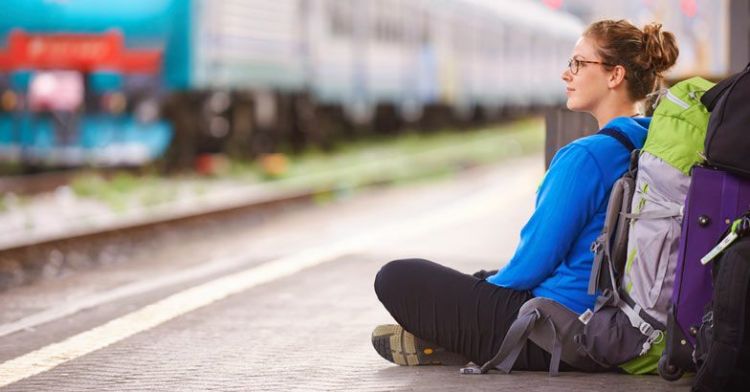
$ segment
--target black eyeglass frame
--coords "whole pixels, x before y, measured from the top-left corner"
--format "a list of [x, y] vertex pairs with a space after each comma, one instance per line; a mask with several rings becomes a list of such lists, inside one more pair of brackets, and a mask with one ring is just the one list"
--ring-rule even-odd
[[[572, 75], [576, 75], [580, 70], [582, 64], [598, 64], [608, 66], [615, 66], [617, 65], [598, 61], [583, 60], [571, 58], [568, 63], [568, 68]], [[573, 67], [575, 63], [575, 68]]]

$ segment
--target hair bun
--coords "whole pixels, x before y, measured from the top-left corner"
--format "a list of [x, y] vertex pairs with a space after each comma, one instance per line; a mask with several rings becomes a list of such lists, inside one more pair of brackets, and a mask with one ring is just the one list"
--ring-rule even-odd
[[662, 25], [659, 23], [649, 23], [643, 27], [643, 49], [642, 65], [645, 69], [649, 69], [658, 75], [672, 67], [675, 63], [679, 53], [674, 35], [666, 31], [662, 31]]

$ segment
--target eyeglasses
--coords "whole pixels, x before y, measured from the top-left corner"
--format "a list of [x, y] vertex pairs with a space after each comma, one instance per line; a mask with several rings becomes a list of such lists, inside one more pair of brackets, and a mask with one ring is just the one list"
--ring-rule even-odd
[[569, 69], [572, 75], [576, 75], [582, 66], [582, 64], [597, 64], [609, 66], [614, 66], [614, 64], [607, 63], [595, 61], [581, 60], [573, 58], [570, 58], [568, 64]]

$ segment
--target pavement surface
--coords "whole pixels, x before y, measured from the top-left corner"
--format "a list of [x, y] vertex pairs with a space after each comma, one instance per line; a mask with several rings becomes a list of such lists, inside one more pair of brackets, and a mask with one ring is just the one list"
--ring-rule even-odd
[[501, 390], [580, 391], [591, 390], [634, 391], [639, 390], [678, 391], [689, 390], [690, 377], [670, 384], [657, 376], [569, 373], [551, 379], [545, 372], [516, 372], [508, 376], [495, 372], [481, 376], [461, 376], [455, 366], [399, 367], [380, 358], [371, 347], [370, 334], [375, 325], [394, 322], [376, 299], [372, 286], [376, 272], [387, 260], [420, 256], [466, 272], [499, 267], [511, 256], [518, 240], [518, 232], [533, 209], [534, 192], [543, 174], [542, 157], [535, 155], [468, 172], [453, 179], [371, 191], [323, 206], [283, 213], [246, 228], [204, 238], [191, 238], [152, 252], [151, 256], [0, 293], [0, 391], [196, 391], [331, 390], [354, 391], [416, 390]]

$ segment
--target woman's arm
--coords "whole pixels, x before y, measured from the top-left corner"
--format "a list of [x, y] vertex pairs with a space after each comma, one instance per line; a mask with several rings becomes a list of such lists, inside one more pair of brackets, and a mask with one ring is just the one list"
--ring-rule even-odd
[[491, 283], [519, 290], [529, 290], [534, 288], [551, 275], [568, 253], [586, 225], [596, 212], [606, 195], [603, 184], [601, 170], [594, 159], [584, 146], [574, 144], [570, 144], [558, 152], [553, 160], [549, 169], [538, 190], [535, 211], [522, 230], [519, 244], [514, 255], [505, 267], [488, 279]]

